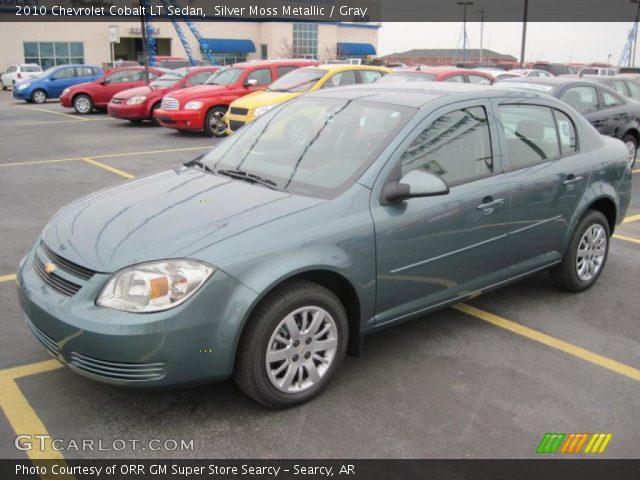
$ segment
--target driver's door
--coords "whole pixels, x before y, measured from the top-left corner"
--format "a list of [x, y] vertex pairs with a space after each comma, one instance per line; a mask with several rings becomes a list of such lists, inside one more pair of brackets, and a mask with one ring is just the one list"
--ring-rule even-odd
[[504, 277], [506, 266], [506, 238], [509, 215], [509, 185], [503, 177], [497, 148], [490, 139], [497, 139], [491, 106], [483, 102], [465, 102], [440, 110], [426, 118], [399, 149], [394, 160], [395, 171], [381, 180], [420, 169], [439, 175], [449, 185], [450, 191], [447, 195], [409, 199], [397, 204], [387, 205], [374, 195], [371, 208], [375, 226], [377, 269], [377, 324], [384, 324], [430, 308], [464, 294], [492, 284]]
[[50, 83], [48, 87], [48, 96], [55, 99], [61, 95], [65, 88], [72, 86], [76, 83], [76, 76], [75, 67], [66, 67], [60, 69], [49, 79]]

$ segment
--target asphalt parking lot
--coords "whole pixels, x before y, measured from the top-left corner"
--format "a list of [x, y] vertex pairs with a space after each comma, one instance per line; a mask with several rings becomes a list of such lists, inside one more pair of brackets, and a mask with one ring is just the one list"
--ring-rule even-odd
[[10, 92], [0, 92], [0, 407], [0, 458], [28, 458], [14, 447], [15, 434], [44, 434], [67, 441], [100, 440], [109, 448], [116, 439], [194, 440], [192, 451], [57, 451], [29, 452], [30, 458], [117, 458], [535, 458], [535, 450], [546, 432], [606, 432], [614, 435], [602, 458], [638, 458], [640, 454], [640, 408], [640, 304], [638, 297], [640, 262], [640, 167], [636, 164], [633, 200], [625, 223], [615, 233], [606, 269], [593, 289], [578, 295], [556, 291], [544, 273], [455, 308], [451, 308], [367, 338], [361, 358], [349, 358], [324, 394], [312, 402], [288, 411], [270, 411], [247, 399], [232, 382], [170, 391], [130, 391], [96, 383], [72, 373], [50, 358], [22, 321], [15, 290], [15, 272], [18, 264], [49, 218], [64, 205], [88, 193], [189, 160], [216, 142], [210, 138], [114, 120], [101, 113], [80, 118], [52, 102], [38, 106], [12, 100]]

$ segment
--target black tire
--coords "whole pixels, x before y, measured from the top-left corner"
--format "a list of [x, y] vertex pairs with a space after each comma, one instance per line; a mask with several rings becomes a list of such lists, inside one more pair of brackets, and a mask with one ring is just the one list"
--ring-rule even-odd
[[130, 122], [133, 124], [142, 124], [143, 120], [137, 119], [129, 119], [129, 123]]
[[158, 126], [160, 125], [157, 119], [155, 118], [154, 113], [161, 105], [161, 102], [158, 102], [152, 106], [150, 113], [150, 117], [149, 119], [153, 126]]
[[213, 117], [217, 117], [221, 120], [227, 110], [225, 107], [213, 107], [207, 112], [204, 123], [204, 132], [209, 136], [222, 137], [226, 136], [226, 125], [224, 129], [222, 128], [223, 122], [218, 124], [217, 128], [215, 128], [211, 125]]
[[3, 81], [1, 80], [0, 79], [0, 84], [2, 91], [5, 91], [7, 88]]
[[622, 141], [626, 146], [628, 143], [632, 143], [635, 149], [635, 154], [630, 162], [631, 167], [632, 169], [634, 165], [637, 158], [638, 142], [638, 141], [634, 135], [630, 134], [626, 134], [622, 139]]
[[47, 101], [47, 96], [45, 91], [41, 89], [37, 89], [32, 92], [31, 97], [31, 102], [34, 103], [39, 104], [43, 104]]
[[[288, 408], [305, 402], [316, 396], [328, 383], [345, 357], [348, 340], [348, 322], [345, 310], [338, 298], [326, 288], [307, 281], [293, 280], [271, 292], [262, 300], [251, 315], [240, 340], [234, 370], [234, 380], [246, 394], [261, 404], [270, 408]], [[275, 387], [267, 374], [266, 355], [271, 336], [284, 318], [297, 309], [308, 306], [319, 307], [328, 312], [335, 321], [337, 342], [337, 347], [331, 363], [317, 382], [301, 392], [291, 393], [283, 392]]]
[[[588, 210], [578, 224], [571, 239], [566, 253], [563, 262], [549, 270], [551, 278], [559, 288], [572, 292], [578, 292], [583, 291], [591, 287], [597, 280], [604, 269], [607, 261], [610, 241], [610, 231], [609, 224], [605, 216], [601, 212], [594, 210]], [[590, 279], [581, 279], [578, 274], [578, 261], [577, 257], [579, 248], [586, 231], [595, 226], [600, 226], [604, 231], [604, 256], [595, 274]]]
[[73, 99], [73, 106], [75, 111], [79, 114], [84, 115], [92, 113], [94, 109], [94, 105], [93, 101], [89, 95], [83, 94], [77, 94]]

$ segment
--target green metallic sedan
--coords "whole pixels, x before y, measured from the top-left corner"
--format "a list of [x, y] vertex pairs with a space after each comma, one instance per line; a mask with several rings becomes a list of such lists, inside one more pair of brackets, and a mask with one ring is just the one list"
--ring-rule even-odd
[[[243, 391], [262, 404], [276, 408], [292, 406], [314, 397], [326, 386], [348, 352], [358, 354], [364, 335], [475, 296], [545, 269], [561, 288], [576, 292], [590, 288], [604, 270], [612, 231], [623, 219], [631, 197], [631, 163], [622, 141], [602, 136], [577, 112], [558, 100], [535, 93], [471, 85], [412, 83], [358, 86], [324, 90], [306, 95], [273, 109], [202, 156], [176, 168], [95, 193], [62, 209], [47, 225], [19, 267], [18, 290], [27, 325], [47, 350], [77, 373], [96, 380], [127, 386], [162, 386], [205, 382], [233, 377]], [[288, 133], [294, 124], [300, 141], [291, 142]]]

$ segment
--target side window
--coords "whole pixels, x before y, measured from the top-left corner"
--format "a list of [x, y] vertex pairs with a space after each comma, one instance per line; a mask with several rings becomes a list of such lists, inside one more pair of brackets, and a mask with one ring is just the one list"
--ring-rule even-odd
[[253, 80], [253, 79], [257, 80], [257, 85], [269, 85], [272, 81], [272, 77], [271, 70], [268, 68], [261, 69], [255, 70], [248, 75], [247, 80]]
[[487, 79], [479, 75], [467, 75], [468, 79], [469, 79], [469, 83], [476, 84], [489, 85], [492, 83]]
[[54, 77], [56, 78], [54, 79], [65, 79], [74, 78], [75, 76], [75, 68], [64, 68], [55, 73]]
[[107, 84], [112, 84], [121, 83], [125, 81], [128, 81], [128, 79], [130, 72], [126, 71], [119, 71], [121, 72], [116, 72], [106, 77], [105, 82]]
[[375, 82], [383, 77], [383, 73], [379, 71], [369, 70], [358, 70], [359, 79], [360, 83], [366, 84], [367, 83], [371, 83]]
[[294, 70], [295, 70], [299, 67], [291, 65], [293, 66], [280, 66], [276, 69], [278, 77], [279, 78]]
[[511, 167], [515, 169], [540, 163], [560, 157], [559, 141], [552, 109], [548, 107], [529, 105], [501, 105], [499, 108], [502, 127], [506, 141], [506, 151]]
[[596, 87], [584, 86], [570, 88], [565, 91], [560, 98], [563, 101], [575, 109], [581, 114], [585, 114], [597, 111], [598, 109], [598, 103]]
[[95, 69], [94, 69], [90, 67], [75, 67], [76, 71], [76, 76], [79, 77], [88, 77], [95, 76]]
[[335, 74], [327, 80], [324, 84], [322, 88], [330, 88], [340, 86], [352, 85], [356, 83], [355, 75], [355, 71], [343, 71]]
[[[136, 71], [132, 76], [132, 80], [129, 81], [143, 81], [144, 79], [144, 70], [140, 70], [142, 71]], [[153, 72], [149, 72], [149, 80], [153, 80], [157, 79], [160, 75], [157, 73]]]
[[560, 143], [560, 150], [562, 155], [570, 154], [577, 151], [577, 140], [575, 127], [569, 116], [558, 110], [553, 111], [555, 118], [558, 132], [558, 136]]
[[621, 80], [614, 80], [613, 83], [613, 89], [619, 94], [623, 96], [630, 96], [628, 92], [624, 82]]
[[449, 77], [444, 80], [445, 82], [460, 83], [464, 83], [464, 77], [461, 75], [456, 75]]
[[603, 97], [603, 103], [605, 108], [611, 107], [620, 106], [624, 104], [624, 102], [622, 99], [611, 93], [606, 91], [602, 91]]
[[533, 72], [529, 72], [529, 74], [527, 76], [531, 78], [537, 78], [541, 76], [539, 72], [535, 71], [531, 71]]
[[408, 149], [401, 156], [402, 175], [417, 169], [422, 169], [440, 176], [451, 186], [469, 181], [493, 173], [493, 161], [489, 128], [484, 107], [473, 107], [456, 111], [443, 115], [426, 128], [412, 143]]
[[208, 71], [206, 72], [202, 72], [194, 75], [189, 79], [187, 80], [186, 84], [190, 86], [195, 86], [203, 84], [212, 74], [213, 73]]
[[626, 85], [629, 90], [630, 94], [631, 97], [635, 99], [640, 99], [640, 85], [639, 85], [632, 81], [625, 81]]

